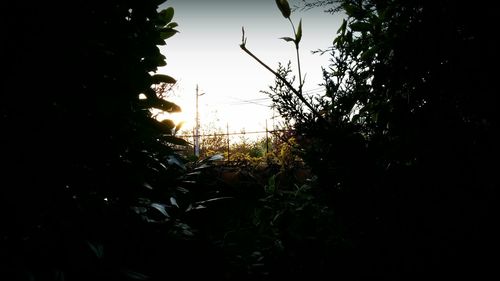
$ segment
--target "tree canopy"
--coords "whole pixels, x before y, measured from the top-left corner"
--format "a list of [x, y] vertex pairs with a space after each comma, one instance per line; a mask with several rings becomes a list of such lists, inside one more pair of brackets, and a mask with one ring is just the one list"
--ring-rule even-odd
[[342, 221], [346, 222], [352, 239], [357, 243], [355, 252], [363, 262], [357, 265], [366, 269], [361, 275], [400, 279], [436, 272], [442, 275], [492, 273], [489, 246], [497, 248], [498, 243], [492, 234], [498, 196], [494, 167], [499, 155], [496, 114], [497, 98], [494, 71], [489, 66], [498, 63], [498, 44], [494, 38], [493, 12], [478, 5], [466, 5], [450, 1], [404, 1], [340, 0], [340, 1], [311, 1], [306, 7], [321, 6], [332, 12], [340, 11], [347, 15], [330, 49], [331, 65], [324, 71], [326, 92], [323, 96], [311, 98], [311, 102], [322, 118], [312, 114], [279, 83], [270, 89], [277, 109], [294, 124], [297, 131], [298, 151], [318, 175], [324, 192]]

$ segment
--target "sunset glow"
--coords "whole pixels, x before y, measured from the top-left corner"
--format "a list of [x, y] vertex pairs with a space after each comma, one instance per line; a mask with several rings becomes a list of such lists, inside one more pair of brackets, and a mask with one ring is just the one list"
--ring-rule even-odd
[[[244, 25], [248, 40], [247, 47], [272, 68], [277, 68], [278, 62], [287, 63], [290, 59], [296, 76], [295, 48], [292, 43], [283, 41], [280, 37], [291, 36], [292, 32], [290, 25], [282, 16], [274, 1], [247, 1], [243, 0], [227, 1], [200, 1], [168, 0], [165, 5], [175, 8], [174, 21], [179, 23], [179, 33], [169, 39], [166, 46], [161, 46], [161, 51], [167, 58], [167, 67], [161, 68], [159, 72], [175, 77], [178, 81], [175, 97], [169, 99], [179, 104], [184, 111], [180, 114], [172, 114], [171, 119], [186, 121], [184, 128], [188, 131], [194, 126], [196, 85], [199, 85], [200, 93], [206, 93], [199, 98], [200, 124], [215, 123], [221, 128], [230, 127], [232, 131], [244, 130], [248, 131], [265, 129], [266, 119], [270, 122], [273, 114], [270, 108], [270, 99], [259, 91], [268, 89], [274, 80], [273, 75], [242, 51], [239, 46], [241, 39], [241, 29]], [[300, 49], [302, 68], [302, 74], [306, 76], [304, 91], [317, 92], [322, 79], [321, 67], [328, 65], [328, 56], [312, 55], [311, 50], [324, 49], [331, 45], [340, 23], [340, 17], [328, 14], [319, 9], [305, 11], [295, 11], [292, 15], [292, 20], [297, 23], [302, 17], [303, 27], [303, 37]]]

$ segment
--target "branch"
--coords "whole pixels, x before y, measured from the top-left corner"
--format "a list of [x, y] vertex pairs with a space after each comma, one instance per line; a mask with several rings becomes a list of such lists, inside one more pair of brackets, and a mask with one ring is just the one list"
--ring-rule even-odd
[[319, 112], [317, 112], [311, 104], [304, 98], [302, 94], [298, 91], [283, 77], [276, 72], [263, 62], [250, 51], [246, 48], [246, 39], [244, 36], [244, 29], [242, 28], [243, 35], [242, 38], [242, 43], [240, 44], [240, 48], [253, 58], [268, 70], [272, 73], [279, 79], [298, 97], [300, 101], [304, 103], [318, 119], [323, 121], [326, 122], [326, 120], [321, 116]]

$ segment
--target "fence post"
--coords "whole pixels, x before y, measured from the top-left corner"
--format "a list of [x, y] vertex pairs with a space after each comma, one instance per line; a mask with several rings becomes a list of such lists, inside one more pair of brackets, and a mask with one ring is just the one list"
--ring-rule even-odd
[[268, 128], [268, 123], [266, 118], [265, 122], [266, 128], [266, 162], [269, 163], [268, 155], [269, 151], [269, 145]]
[[229, 131], [229, 126], [227, 122], [226, 132], [227, 142], [227, 161], [229, 164], [230, 160], [230, 148]]

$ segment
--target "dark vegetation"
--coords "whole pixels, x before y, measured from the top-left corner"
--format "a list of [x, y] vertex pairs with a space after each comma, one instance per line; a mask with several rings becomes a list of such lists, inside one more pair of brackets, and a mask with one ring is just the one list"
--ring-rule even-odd
[[[226, 166], [218, 156], [187, 162], [174, 148], [187, 143], [175, 136], [176, 123], [155, 121], [148, 109], [156, 108], [170, 112], [179, 110], [178, 106], [160, 98], [151, 87], [156, 84], [176, 82], [170, 76], [149, 74], [166, 63], [157, 46], [176, 33], [172, 9], [156, 12], [161, 1], [108, 1], [72, 1], [64, 4], [29, 1], [4, 3], [1, 12], [2, 44], [2, 73], [0, 113], [1, 196], [0, 201], [0, 280], [158, 280], [198, 278], [224, 280], [274, 280], [281, 279], [396, 280], [467, 277], [477, 279], [498, 277], [498, 181], [496, 172], [499, 160], [496, 76], [498, 57], [493, 10], [479, 3], [458, 4], [453, 1], [385, 1], [365, 0], [316, 1], [308, 5], [343, 11], [348, 16], [329, 50], [332, 65], [324, 71], [326, 94], [306, 100], [310, 108], [279, 78], [268, 93], [294, 133], [285, 137], [264, 166], [244, 160], [240, 166]], [[297, 165], [305, 166], [311, 169], [306, 179], [297, 175]], [[282, 66], [277, 72], [293, 84], [290, 70]], [[142, 92], [148, 99], [138, 99]]]

